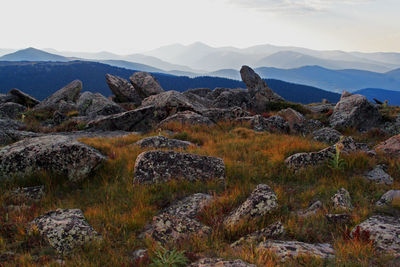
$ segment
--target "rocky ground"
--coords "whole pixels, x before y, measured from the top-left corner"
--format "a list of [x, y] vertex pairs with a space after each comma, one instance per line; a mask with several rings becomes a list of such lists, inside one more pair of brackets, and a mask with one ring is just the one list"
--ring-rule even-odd
[[269, 88], [251, 68], [244, 66], [240, 72], [247, 89], [205, 88], [191, 89], [186, 92], [164, 91], [152, 75], [143, 72], [132, 75], [129, 81], [112, 75], [105, 76], [113, 96], [109, 97], [82, 91], [83, 84], [75, 80], [41, 102], [15, 88], [0, 99], [0, 266], [62, 265], [73, 266], [363, 266], [400, 266], [400, 160], [400, 108], [370, 103], [365, 97], [344, 92], [337, 105], [326, 102], [304, 105], [287, 102]]

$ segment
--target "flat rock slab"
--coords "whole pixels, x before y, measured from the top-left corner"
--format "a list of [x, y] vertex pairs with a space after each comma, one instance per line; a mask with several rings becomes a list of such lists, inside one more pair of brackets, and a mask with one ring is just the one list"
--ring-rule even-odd
[[225, 166], [223, 160], [219, 158], [198, 155], [185, 153], [180, 153], [172, 151], [148, 151], [142, 153], [137, 157], [134, 170], [134, 182], [151, 184], [163, 182], [173, 179], [181, 179], [189, 181], [207, 181], [213, 179], [225, 180]]
[[384, 184], [389, 185], [393, 184], [393, 179], [390, 175], [385, 172], [385, 166], [379, 165], [372, 170], [366, 173], [365, 174], [365, 178], [378, 184]]
[[370, 240], [372, 240], [377, 249], [382, 251], [382, 252], [396, 256], [400, 256], [400, 218], [393, 217], [389, 216], [381, 216], [373, 216], [368, 219], [357, 226], [352, 230], [351, 235], [353, 236], [358, 227], [360, 231], [368, 231], [370, 236]]
[[308, 256], [326, 259], [334, 257], [335, 252], [333, 248], [330, 244], [313, 244], [305, 243], [297, 241], [288, 241], [268, 240], [268, 241], [260, 243], [257, 248], [258, 250], [265, 251], [269, 251], [274, 253], [280, 258], [282, 262], [287, 260], [293, 258], [300, 256]]
[[82, 179], [90, 173], [101, 163], [106, 159], [96, 150], [67, 136], [43, 136], [35, 138], [23, 140], [0, 149], [0, 175], [1, 179], [6, 179], [10, 178], [14, 175], [23, 175], [38, 171], [45, 170], [65, 175], [72, 181], [76, 181]]
[[227, 217], [224, 221], [224, 226], [229, 228], [235, 226], [243, 220], [247, 220], [259, 218], [267, 214], [274, 209], [278, 207], [277, 198], [275, 193], [269, 186], [264, 184], [259, 184], [254, 190], [244, 203], [243, 203]]
[[196, 262], [189, 265], [188, 267], [256, 267], [256, 265], [248, 263], [238, 259], [239, 260], [227, 260], [219, 258], [203, 258]]
[[384, 206], [391, 205], [393, 200], [396, 199], [400, 200], [400, 190], [391, 190], [382, 195], [382, 196], [376, 204], [376, 206], [380, 207]]
[[194, 146], [194, 144], [190, 142], [174, 139], [170, 139], [166, 137], [162, 136], [155, 136], [151, 137], [145, 138], [135, 143], [135, 145], [137, 145], [141, 147], [142, 148], [158, 148], [156, 149], [163, 148], [170, 148], [168, 149], [181, 148], [185, 149], [190, 146]]
[[69, 254], [73, 249], [83, 245], [84, 244], [94, 240], [100, 240], [101, 236], [89, 225], [84, 216], [82, 211], [78, 209], [58, 209], [55, 211], [51, 211], [33, 220], [30, 225], [31, 229], [36, 228], [45, 240], [47, 240], [49, 244], [61, 254]]
[[258, 244], [258, 243], [268, 239], [274, 239], [280, 237], [285, 232], [284, 227], [282, 223], [281, 222], [277, 222], [267, 227], [252, 233], [243, 237], [231, 244], [231, 247], [235, 248], [243, 245], [252, 244]]

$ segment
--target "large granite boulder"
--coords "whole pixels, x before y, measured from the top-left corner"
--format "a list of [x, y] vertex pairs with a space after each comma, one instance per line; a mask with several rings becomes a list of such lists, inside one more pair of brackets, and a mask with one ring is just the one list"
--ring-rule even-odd
[[135, 72], [130, 78], [130, 80], [132, 84], [138, 93], [142, 98], [144, 98], [164, 92], [164, 91], [155, 77], [150, 74], [146, 72]]
[[74, 81], [57, 91], [53, 94], [34, 107], [35, 110], [48, 110], [53, 111], [58, 110], [64, 113], [76, 109], [75, 104], [79, 97], [79, 95], [82, 89], [82, 82], [78, 80], [74, 80]]
[[153, 137], [148, 137], [141, 140], [135, 143], [135, 145], [137, 145], [141, 147], [142, 148], [154, 148], [158, 149], [162, 148], [166, 148], [170, 149], [179, 148], [185, 149], [189, 147], [194, 145], [193, 143], [186, 141], [179, 140], [175, 139], [170, 139], [166, 137], [162, 136], [151, 136]]
[[9, 119], [18, 119], [21, 115], [22, 113], [26, 111], [26, 107], [23, 106], [19, 104], [11, 102], [6, 103], [0, 104], [0, 119], [8, 118]]
[[60, 135], [58, 136], [45, 136], [24, 140], [18, 142], [0, 149], [0, 180], [12, 178], [13, 175], [23, 175], [38, 171], [45, 170], [60, 174], [67, 176], [69, 180], [74, 181], [80, 180], [90, 173], [101, 163], [106, 159], [98, 151], [69, 137]]
[[234, 106], [240, 107], [244, 109], [249, 109], [251, 105], [251, 101], [250, 96], [247, 90], [243, 89], [232, 89], [222, 92], [213, 102], [213, 106], [217, 108], [227, 108], [236, 107]]
[[24, 127], [25, 125], [23, 122], [6, 118], [2, 119], [0, 117], [0, 129], [4, 131], [7, 130], [18, 130]]
[[334, 208], [338, 209], [351, 210], [353, 209], [353, 207], [351, 203], [351, 198], [349, 193], [346, 189], [342, 188], [340, 188], [334, 195], [331, 199], [333, 204]]
[[335, 257], [335, 252], [331, 244], [313, 244], [305, 243], [297, 241], [285, 241], [271, 240], [267, 240], [267, 241], [260, 243], [257, 248], [258, 251], [267, 252], [272, 252], [283, 262], [289, 259], [294, 258], [301, 256], [307, 256], [320, 258], [325, 259], [330, 259]]
[[159, 121], [156, 115], [155, 116], [156, 111], [154, 106], [146, 106], [148, 107], [139, 108], [134, 110], [112, 115], [107, 116], [96, 119], [88, 122], [87, 127], [93, 130], [114, 131], [118, 130], [123, 131], [139, 131], [139, 132], [151, 130]]
[[399, 157], [400, 155], [400, 135], [396, 135], [383, 142], [379, 144], [375, 147], [375, 150], [378, 151], [382, 152], [390, 156]]
[[293, 131], [297, 128], [306, 123], [307, 119], [299, 112], [291, 108], [286, 108], [288, 109], [284, 109], [278, 112], [277, 115], [285, 119], [288, 123], [291, 130], [292, 131]]
[[364, 232], [368, 232], [370, 240], [372, 240], [376, 248], [381, 252], [395, 256], [400, 256], [400, 218], [396, 217], [376, 215], [371, 217], [367, 220], [356, 226], [351, 233], [353, 237], [356, 231], [360, 233]]
[[15, 88], [13, 89], [11, 89], [8, 94], [12, 96], [13, 96], [13, 102], [20, 104], [26, 107], [31, 108], [35, 106], [40, 103], [40, 101], [29, 95]]
[[230, 228], [238, 225], [241, 221], [246, 220], [256, 219], [264, 216], [270, 212], [278, 207], [277, 198], [275, 193], [269, 186], [264, 184], [259, 184], [254, 190], [244, 203], [242, 203], [239, 207], [229, 214], [227, 218], [225, 218], [224, 223], [224, 227]]
[[245, 262], [242, 260], [236, 259], [238, 260], [227, 260], [220, 258], [203, 258], [187, 266], [188, 267], [256, 267], [256, 265]]
[[334, 144], [338, 142], [343, 135], [338, 131], [334, 129], [329, 127], [326, 127], [315, 131], [312, 133], [313, 139], [317, 141], [326, 143], [330, 144]]
[[277, 102], [284, 101], [284, 99], [269, 88], [264, 80], [262, 80], [258, 74], [254, 72], [254, 70], [247, 66], [243, 66], [240, 71], [241, 75], [243, 81], [246, 85], [251, 98], [252, 104], [252, 109], [256, 112], [262, 112], [266, 111], [266, 108], [269, 102]]
[[171, 123], [177, 123], [183, 125], [204, 125], [209, 126], [214, 124], [214, 122], [209, 119], [209, 118], [192, 111], [182, 111], [184, 112], [179, 112], [173, 115], [168, 117], [159, 123], [158, 127], [164, 127]]
[[384, 184], [389, 185], [393, 184], [393, 179], [390, 175], [386, 173], [386, 166], [384, 165], [378, 165], [370, 171], [365, 173], [364, 176], [365, 178], [378, 184]]
[[112, 101], [106, 98], [99, 93], [83, 92], [85, 93], [81, 94], [77, 102], [78, 110], [80, 116], [87, 116], [90, 118], [94, 118], [98, 116], [104, 116], [121, 113], [125, 111], [123, 108]]
[[381, 207], [391, 205], [393, 201], [394, 200], [396, 199], [400, 201], [400, 190], [390, 190], [387, 192], [377, 201], [376, 206]]
[[138, 106], [141, 104], [142, 98], [138, 93], [130, 82], [124, 79], [117, 76], [114, 76], [110, 74], [106, 74], [106, 81], [110, 89], [115, 96], [114, 100], [119, 103], [130, 102]]
[[89, 224], [86, 220], [81, 210], [77, 209], [58, 209], [55, 211], [51, 211], [33, 220], [30, 225], [32, 231], [37, 230], [44, 239], [59, 253], [63, 255], [69, 254], [76, 248], [93, 241], [101, 240], [101, 235], [96, 232]]
[[190, 93], [183, 93], [183, 94], [189, 101], [193, 105], [201, 108], [202, 109], [206, 109], [213, 108], [214, 106], [214, 102], [207, 98], [198, 96], [198, 95]]
[[281, 222], [277, 222], [267, 227], [252, 233], [243, 237], [231, 244], [232, 249], [233, 248], [240, 247], [244, 245], [252, 245], [257, 244], [260, 242], [270, 239], [274, 239], [279, 237], [284, 234], [284, 227], [282, 223]]
[[246, 111], [239, 107], [234, 107], [227, 109], [213, 108], [207, 109], [201, 112], [202, 115], [208, 118], [213, 122], [215, 123], [222, 122], [227, 122], [236, 120], [237, 118], [246, 117], [250, 116], [250, 113]]
[[180, 153], [172, 151], [148, 151], [142, 153], [137, 157], [134, 170], [134, 182], [139, 183], [145, 183], [150, 184], [164, 182], [173, 179], [182, 179], [190, 181], [207, 181], [213, 179], [217, 179], [224, 180], [225, 176], [225, 166], [223, 160], [219, 158], [196, 155], [194, 154]]
[[11, 129], [12, 130], [0, 130], [0, 146], [5, 145], [19, 141], [23, 139], [38, 137], [42, 135], [43, 134], [37, 133], [24, 131], [20, 131]]
[[330, 123], [332, 127], [339, 127], [344, 128], [353, 127], [359, 130], [367, 130], [374, 127], [378, 126], [381, 121], [381, 115], [379, 111], [376, 106], [369, 102], [366, 97], [361, 95], [355, 94], [355, 95], [347, 93], [347, 94], [344, 93], [341, 98], [341, 99], [336, 105], [333, 113], [330, 118]]
[[190, 94], [194, 94], [201, 97], [206, 98], [208, 94], [212, 92], [213, 91], [209, 88], [196, 88], [192, 89], [189, 89], [182, 93], [185, 95]]

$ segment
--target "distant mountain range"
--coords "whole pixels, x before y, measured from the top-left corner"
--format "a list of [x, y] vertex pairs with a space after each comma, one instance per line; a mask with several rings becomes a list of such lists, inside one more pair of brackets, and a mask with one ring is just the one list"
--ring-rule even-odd
[[26, 48], [28, 49], [19, 50], [15, 52], [0, 57], [0, 61], [43, 61], [62, 62], [66, 62], [72, 60], [70, 59], [59, 55], [48, 53], [44, 51], [33, 48]]
[[[43, 99], [51, 94], [74, 79], [78, 79], [82, 80], [85, 90], [93, 92], [99, 92], [106, 96], [112, 95], [105, 81], [105, 74], [108, 73], [128, 79], [135, 72], [132, 70], [115, 67], [105, 64], [94, 62], [82, 61], [60, 62], [6, 62], [4, 61], [0, 63], [0, 93], [5, 93], [14, 88], [18, 88], [31, 95], [39, 99]], [[194, 88], [205, 87], [213, 89], [217, 87], [234, 88], [245, 88], [244, 83], [235, 80], [217, 77], [200, 77], [192, 78], [159, 73], [153, 73], [165, 90], [171, 90], [184, 91], [190, 88]], [[338, 101], [340, 95], [313, 87], [290, 83], [277, 80], [267, 80], [268, 85], [275, 91], [286, 99], [293, 102], [307, 103], [318, 102], [325, 98], [332, 102]]]

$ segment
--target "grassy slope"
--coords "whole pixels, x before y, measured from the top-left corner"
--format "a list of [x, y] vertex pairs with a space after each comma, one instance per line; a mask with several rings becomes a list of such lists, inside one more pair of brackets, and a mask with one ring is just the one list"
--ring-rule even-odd
[[[175, 137], [192, 141], [202, 145], [188, 150], [192, 153], [222, 157], [225, 161], [227, 172], [226, 186], [212, 181], [207, 184], [182, 182], [182, 181], [150, 186], [133, 184], [133, 172], [135, 159], [143, 149], [130, 145], [143, 137], [135, 135], [112, 139], [104, 138], [86, 139], [80, 140], [96, 148], [109, 157], [108, 161], [90, 177], [80, 184], [70, 184], [63, 181], [62, 177], [42, 173], [0, 188], [0, 208], [5, 204], [9, 204], [3, 193], [16, 185], [31, 185], [46, 183], [46, 197], [37, 205], [26, 211], [18, 211], [10, 213], [5, 217], [5, 210], [0, 210], [0, 251], [14, 251], [19, 253], [14, 262], [22, 266], [27, 266], [51, 262], [53, 251], [45, 247], [35, 235], [27, 235], [25, 229], [26, 223], [45, 212], [59, 208], [81, 208], [90, 224], [104, 236], [104, 243], [88, 246], [66, 258], [66, 266], [132, 266], [130, 258], [132, 251], [138, 248], [147, 247], [152, 254], [157, 247], [151, 240], [141, 241], [138, 237], [146, 223], [160, 210], [182, 197], [198, 192], [207, 192], [215, 195], [216, 199], [210, 207], [201, 212], [199, 217], [202, 222], [212, 227], [213, 233], [209, 239], [203, 240], [196, 238], [177, 244], [170, 244], [170, 248], [174, 247], [186, 251], [189, 258], [194, 259], [194, 254], [232, 258], [240, 258], [261, 266], [278, 266], [279, 262], [271, 254], [257, 254], [253, 248], [246, 248], [242, 251], [234, 251], [229, 248], [229, 244], [242, 236], [279, 220], [284, 224], [286, 232], [282, 239], [309, 242], [328, 242], [334, 245], [337, 252], [336, 260], [329, 262], [308, 258], [300, 258], [286, 263], [287, 266], [364, 266], [369, 265], [386, 266], [388, 258], [377, 254], [370, 243], [346, 238], [347, 230], [329, 224], [322, 213], [307, 219], [298, 218], [291, 212], [307, 208], [313, 201], [320, 200], [325, 204], [325, 212], [334, 212], [329, 199], [341, 186], [350, 192], [355, 209], [351, 212], [354, 218], [353, 226], [375, 213], [374, 204], [383, 193], [392, 188], [399, 188], [400, 165], [397, 160], [380, 156], [373, 160], [363, 154], [356, 154], [345, 157], [348, 166], [343, 171], [333, 170], [324, 166], [313, 168], [297, 173], [289, 172], [284, 163], [284, 159], [294, 153], [304, 151], [314, 151], [327, 146], [303, 137], [257, 133], [242, 126], [225, 125], [211, 128], [199, 127], [184, 127], [177, 125], [171, 127], [182, 132]], [[246, 222], [229, 232], [221, 228], [222, 218], [240, 204], [260, 182], [271, 186], [278, 195], [279, 209], [258, 221]], [[367, 182], [360, 176], [374, 164], [384, 162], [389, 165], [389, 172], [396, 181], [392, 186], [377, 185]], [[365, 135], [357, 138], [365, 139], [369, 136]], [[148, 135], [159, 134], [155, 132]]]

